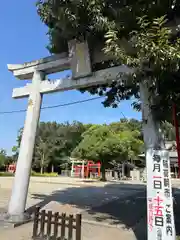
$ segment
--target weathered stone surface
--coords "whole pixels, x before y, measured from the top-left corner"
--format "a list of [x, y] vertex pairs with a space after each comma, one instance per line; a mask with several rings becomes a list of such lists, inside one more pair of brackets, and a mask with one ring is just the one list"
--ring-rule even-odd
[[28, 79], [32, 79], [35, 70], [36, 71], [42, 71], [46, 74], [49, 74], [62, 71], [70, 68], [70, 58], [68, 57], [68, 53], [61, 53], [63, 54], [48, 56], [50, 57], [43, 58], [39, 60], [34, 61], [25, 63], [23, 64], [9, 64], [7, 65], [9, 70], [12, 72], [13, 72], [14, 76], [21, 80]]
[[[93, 73], [92, 76], [82, 78], [75, 80], [71, 78], [64, 78], [51, 81], [46, 80], [41, 82], [39, 89], [40, 94], [41, 93], [51, 93], [59, 91], [65, 91], [74, 89], [78, 89], [97, 85], [111, 82], [116, 79], [118, 75], [122, 72], [129, 71], [128, 68], [122, 65], [123, 66], [108, 68], [110, 69], [101, 70]], [[14, 88], [13, 91], [13, 98], [18, 98], [27, 97], [30, 93], [32, 88], [32, 84], [29, 84], [24, 87], [18, 88]]]

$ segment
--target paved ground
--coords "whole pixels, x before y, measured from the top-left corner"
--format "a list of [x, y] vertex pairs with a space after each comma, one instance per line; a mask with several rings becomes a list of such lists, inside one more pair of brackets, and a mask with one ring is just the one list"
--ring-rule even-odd
[[[28, 197], [27, 202], [27, 208], [31, 211], [33, 206], [39, 204], [42, 208], [49, 209], [55, 211], [68, 211], [79, 212], [85, 209], [87, 210], [93, 207], [98, 206], [111, 201], [119, 199], [123, 199], [134, 194], [135, 194], [143, 189], [139, 187], [131, 185], [125, 185], [109, 184], [109, 186], [93, 185], [94, 184], [89, 185], [79, 184], [75, 185], [71, 185], [64, 183], [59, 185], [54, 183], [50, 184], [46, 183], [40, 183], [31, 181], [29, 189]], [[11, 193], [12, 179], [2, 180], [0, 177], [0, 208], [7, 209], [8, 203], [9, 198]]]
[[[44, 183], [42, 179], [40, 183], [35, 180], [31, 181], [27, 203], [27, 207], [30, 213], [33, 211], [33, 206], [37, 204], [46, 209], [63, 212], [72, 213], [81, 212], [84, 222], [83, 221], [82, 232], [83, 236], [82, 240], [108, 240], [112, 238], [117, 239], [137, 240], [142, 240], [146, 239], [146, 209], [145, 186], [125, 184], [110, 183], [103, 185], [103, 183], [83, 183], [75, 182], [76, 183], [69, 182], [68, 184], [64, 178], [59, 186], [57, 181], [50, 184]], [[8, 240], [12, 238], [17, 239], [22, 239], [27, 240], [31, 239], [32, 229], [32, 223], [30, 223], [12, 230], [3, 230], [0, 234], [0, 239], [4, 240]], [[10, 194], [10, 190], [12, 182], [9, 178], [4, 181], [0, 177], [0, 209], [7, 209], [7, 205]], [[176, 202], [175, 207], [177, 232], [178, 236], [180, 233], [179, 229], [180, 223], [177, 216], [180, 215], [180, 197], [179, 190], [176, 190]], [[175, 186], [179, 186], [177, 182]], [[111, 226], [111, 228], [106, 226], [106, 225]], [[98, 224], [94, 224], [95, 221]]]
[[[83, 240], [93, 239], [92, 240], [110, 239], [112, 235], [122, 239], [135, 240], [134, 235], [132, 231], [128, 231], [122, 228], [122, 226], [126, 226], [126, 222], [123, 220], [118, 222], [117, 219], [118, 215], [113, 217], [112, 207], [108, 206], [110, 212], [104, 213], [101, 206], [112, 202], [117, 210], [119, 207], [119, 203], [124, 201], [134, 195], [135, 196], [143, 191], [143, 187], [137, 185], [110, 183], [106, 184], [102, 183], [90, 182], [83, 183], [78, 181], [72, 182], [72, 179], [69, 180], [64, 178], [60, 178], [61, 184], [58, 183], [57, 178], [54, 182], [48, 183], [47, 179], [40, 179], [41, 183], [36, 179], [31, 180], [27, 202], [27, 210], [32, 213], [35, 205], [39, 205], [43, 209], [69, 213], [77, 213], [81, 212], [84, 223], [82, 228]], [[5, 240], [17, 236], [17, 239], [30, 239], [32, 232], [32, 223], [31, 223], [12, 230], [1, 230], [0, 239]], [[12, 182], [12, 178], [0, 178], [0, 211], [4, 211], [7, 210], [8, 203], [11, 192]], [[103, 225], [109, 223], [113, 225], [120, 224], [121, 228], [109, 228]], [[93, 222], [98, 220], [101, 224], [97, 226]], [[102, 220], [102, 215], [106, 215], [106, 219]], [[95, 213], [97, 213], [100, 211], [99, 215], [95, 217]]]
[[[83, 223], [82, 226], [82, 240], [105, 240], [116, 239], [125, 240], [123, 239], [129, 240], [135, 240], [133, 232], [129, 231], [122, 231], [121, 229], [113, 228], [109, 228], [102, 226], [96, 226], [91, 224], [85, 223]], [[12, 239], [19, 240], [29, 240], [31, 239], [32, 231], [32, 224], [27, 224], [25, 225], [24, 225], [12, 230], [4, 230], [4, 231], [0, 233], [0, 239], [3, 240], [8, 240]]]

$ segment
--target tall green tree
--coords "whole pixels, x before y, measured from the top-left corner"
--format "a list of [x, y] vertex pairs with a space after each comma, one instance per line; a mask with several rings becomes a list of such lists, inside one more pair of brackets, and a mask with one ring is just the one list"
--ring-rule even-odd
[[[67, 48], [61, 43], [73, 39], [81, 41], [88, 40], [91, 50], [99, 45], [104, 46], [103, 51], [113, 58], [113, 64], [124, 64], [132, 70], [127, 73], [119, 75], [111, 84], [85, 89], [83, 91], [87, 90], [93, 94], [97, 94], [107, 96], [103, 104], [107, 107], [109, 106], [116, 107], [121, 100], [135, 98], [134, 107], [139, 110], [142, 108], [143, 114], [143, 130], [146, 149], [150, 149], [151, 147], [160, 149], [165, 147], [163, 135], [162, 121], [166, 120], [170, 121], [172, 113], [172, 103], [178, 105], [180, 98], [180, 80], [179, 82], [180, 72], [179, 68], [180, 64], [180, 33], [178, 25], [180, 13], [180, 0], [137, 1], [133, 0], [121, 1], [111, 0], [97, 0], [65, 1], [39, 0], [37, 6], [38, 12], [43, 22], [48, 26], [49, 30], [50, 41], [49, 50], [55, 53], [61, 52]], [[92, 68], [96, 71], [96, 65]], [[143, 104], [140, 106], [141, 100]]]
[[55, 134], [54, 139], [56, 140], [53, 144], [53, 151], [51, 155], [50, 162], [51, 165], [59, 165], [62, 170], [68, 166], [69, 166], [69, 159], [70, 155], [74, 148], [78, 145], [82, 138], [81, 136], [84, 131], [90, 127], [90, 125], [83, 124], [79, 122], [73, 121], [71, 124], [68, 122], [62, 124], [58, 124], [57, 128], [56, 130], [52, 130]]
[[6, 164], [7, 156], [6, 151], [4, 149], [0, 149], [0, 168], [4, 166]]
[[36, 166], [36, 168], [40, 168], [40, 172], [41, 174], [45, 171], [43, 170], [48, 167], [50, 161], [50, 157], [53, 150], [51, 143], [48, 140], [50, 139], [44, 139], [40, 136], [39, 135], [37, 142], [37, 143], [35, 147], [33, 166]]
[[[129, 159], [133, 159], [133, 155], [137, 155], [139, 152], [139, 147], [136, 148], [136, 143], [138, 143], [138, 140], [142, 141], [142, 132], [141, 130], [142, 122], [135, 119], [120, 119], [120, 121], [109, 124], [109, 126], [105, 125], [87, 124], [88, 125], [77, 122], [69, 123], [68, 122], [60, 124], [55, 122], [41, 122], [38, 129], [37, 133], [35, 146], [33, 160], [33, 169], [38, 169], [42, 172], [48, 168], [50, 170], [58, 167], [62, 169], [66, 169], [70, 167], [70, 163], [69, 158], [74, 149], [80, 144], [80, 146], [85, 145], [89, 146], [90, 142], [87, 140], [93, 137], [94, 139], [94, 132], [98, 131], [102, 132], [100, 127], [104, 126], [106, 130], [108, 127], [111, 134], [118, 133], [121, 140], [123, 139], [123, 143], [127, 147], [123, 148], [129, 151], [129, 153], [125, 153], [128, 158]], [[166, 140], [175, 140], [175, 135], [174, 128], [169, 122], [164, 122], [163, 127]], [[17, 141], [18, 145], [13, 147], [13, 156], [6, 162], [10, 163], [17, 160], [22, 133], [22, 129], [18, 132]], [[104, 141], [104, 144], [109, 144], [110, 149], [110, 143], [114, 143], [108, 139], [108, 143]], [[143, 144], [140, 151], [140, 152], [144, 152]], [[92, 141], [92, 148], [96, 140]], [[106, 165], [107, 166], [109, 164], [109, 160]], [[90, 158], [94, 160], [93, 156]], [[124, 157], [126, 161], [127, 157]], [[131, 145], [127, 144], [131, 143]]]
[[[172, 101], [178, 104], [179, 98], [179, 46], [179, 28], [176, 28], [178, 24], [178, 18], [180, 15], [180, 0], [161, 0], [155, 1], [145, 0], [147, 1], [136, 0], [119, 1], [113, 0], [91, 0], [71, 1], [57, 0], [59, 1], [47, 0], [39, 0], [37, 3], [37, 11], [42, 21], [48, 26], [49, 44], [48, 48], [51, 53], [59, 53], [67, 50], [67, 40], [76, 39], [82, 41], [86, 38], [90, 45], [90, 49], [98, 45], [105, 45], [104, 49], [105, 53], [113, 57], [115, 64], [125, 64], [136, 69], [135, 73], [130, 76], [132, 82], [129, 86], [121, 81], [116, 80], [111, 84], [85, 89], [92, 93], [106, 96], [104, 103], [105, 106], [111, 106], [116, 107], [120, 100], [127, 99], [134, 97], [139, 100], [139, 83], [144, 79], [148, 80], [150, 84], [149, 90], [156, 96], [156, 103], [153, 107], [157, 109], [156, 113], [157, 117], [169, 119], [169, 115], [171, 111]], [[134, 106], [139, 108], [138, 100]]]
[[[122, 120], [121, 118], [119, 122], [114, 122], [110, 124], [110, 127], [115, 131], [119, 131], [117, 132], [127, 130], [134, 131], [138, 131], [142, 133], [142, 126], [142, 122], [135, 119], [129, 119], [123, 118]], [[140, 136], [141, 140], [142, 138], [142, 134]]]
[[[83, 124], [75, 121], [71, 123], [67, 122], [63, 123], [49, 122], [41, 122], [38, 127], [36, 137], [33, 160], [33, 169], [40, 169], [41, 172], [45, 171], [48, 168], [54, 169], [54, 167], [58, 167], [63, 168], [68, 164], [69, 166], [69, 162], [68, 160], [71, 153], [74, 148], [78, 145], [82, 138], [81, 134], [92, 125], [87, 124]], [[13, 147], [14, 153], [14, 158], [16, 158], [18, 154], [21, 140], [22, 136], [23, 128], [18, 132], [17, 141], [18, 145]]]
[[82, 135], [83, 139], [76, 148], [72, 151], [72, 156], [83, 159], [87, 159], [101, 162], [102, 181], [105, 181], [105, 171], [111, 161], [114, 160], [117, 162], [122, 162], [130, 159], [134, 159], [140, 152], [140, 147], [142, 146], [143, 142], [137, 138], [139, 137], [139, 131], [131, 132], [127, 130], [123, 132], [115, 132], [110, 126], [104, 125], [95, 125], [89, 129]]
[[175, 130], [174, 126], [170, 123], [166, 121], [162, 123], [162, 127], [164, 135], [166, 140], [171, 141], [175, 141], [176, 139]]

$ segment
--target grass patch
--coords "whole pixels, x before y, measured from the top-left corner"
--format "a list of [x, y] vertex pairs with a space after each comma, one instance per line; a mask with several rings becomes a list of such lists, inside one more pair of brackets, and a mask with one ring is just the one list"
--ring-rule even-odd
[[[58, 177], [58, 173], [54, 173], [56, 172], [52, 173], [42, 173], [44, 174], [34, 172], [33, 170], [31, 173], [31, 176], [38, 177]], [[12, 177], [15, 175], [13, 173], [7, 172], [0, 172], [0, 177]]]
[[14, 176], [14, 174], [9, 172], [0, 172], [0, 177], [9, 177]]
[[31, 174], [31, 176], [40, 177], [58, 177], [58, 173], [55, 172], [51, 173], [43, 173], [43, 174], [35, 172], [36, 171], [32, 171]]

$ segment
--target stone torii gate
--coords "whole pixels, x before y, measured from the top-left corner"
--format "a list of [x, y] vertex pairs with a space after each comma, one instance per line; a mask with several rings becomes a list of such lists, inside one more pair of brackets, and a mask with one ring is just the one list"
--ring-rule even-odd
[[[33, 153], [37, 128], [39, 119], [42, 99], [43, 94], [44, 94], [82, 88], [110, 82], [114, 80], [120, 72], [128, 71], [127, 66], [120, 66], [94, 72], [91, 71], [91, 65], [87, 43], [81, 43], [71, 42], [69, 49], [70, 54], [64, 53], [41, 59], [40, 60], [22, 64], [9, 64], [8, 68], [14, 75], [16, 77], [21, 80], [26, 79], [32, 79], [32, 83], [20, 88], [13, 89], [13, 98], [18, 98], [29, 97], [25, 122], [16, 169], [11, 198], [9, 204], [7, 218], [8, 219], [13, 222], [19, 222], [24, 221], [30, 217], [25, 212], [25, 210], [31, 169]], [[67, 77], [51, 81], [47, 80], [46, 76], [49, 74], [62, 71], [69, 69], [72, 71], [72, 77]]]
[[[9, 221], [14, 222], [23, 222], [29, 219], [30, 216], [26, 215], [25, 211], [32, 161], [36, 132], [39, 119], [42, 99], [43, 94], [82, 88], [111, 82], [117, 78], [118, 74], [133, 71], [123, 65], [93, 72], [91, 66], [92, 58], [94, 63], [99, 63], [108, 59], [101, 52], [95, 51], [94, 55], [90, 56], [87, 42], [81, 43], [71, 41], [69, 44], [69, 53], [64, 53], [41, 59], [37, 61], [22, 64], [8, 65], [8, 69], [13, 72], [14, 76], [21, 80], [26, 79], [32, 79], [32, 83], [20, 88], [13, 89], [13, 98], [29, 97], [25, 123], [20, 148], [15, 176], [13, 186], [11, 198], [9, 203], [8, 212], [5, 218]], [[158, 139], [157, 128], [150, 110], [149, 96], [149, 92], [145, 83], [140, 83], [140, 91], [143, 115], [143, 127], [144, 139], [146, 147], [147, 187], [147, 206], [148, 220], [147, 224], [148, 232], [148, 240], [157, 240], [161, 239], [166, 240], [175, 240], [175, 234], [172, 195], [170, 176], [170, 168], [168, 152], [164, 150], [158, 150], [154, 148], [155, 144]], [[48, 74], [59, 72], [68, 69], [72, 70], [72, 77], [67, 77], [52, 81], [46, 80]], [[152, 206], [157, 208], [157, 215], [152, 211]]]

